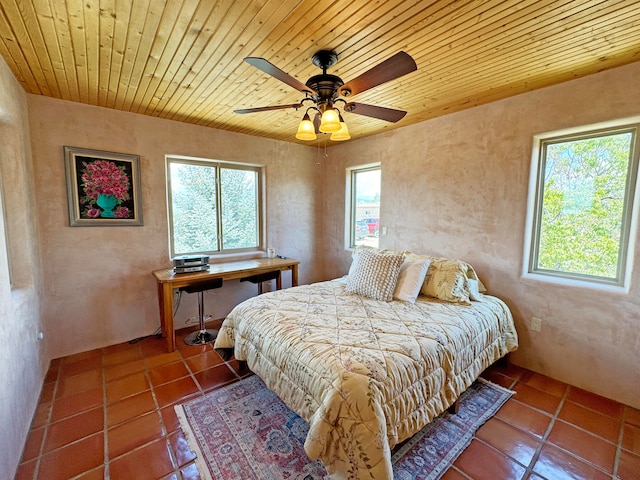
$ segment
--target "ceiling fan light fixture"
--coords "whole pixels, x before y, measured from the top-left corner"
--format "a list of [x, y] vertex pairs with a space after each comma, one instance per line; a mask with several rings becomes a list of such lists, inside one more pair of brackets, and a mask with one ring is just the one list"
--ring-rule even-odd
[[321, 122], [319, 129], [322, 133], [333, 133], [339, 131], [341, 128], [340, 121], [338, 113], [335, 109], [331, 108], [326, 108], [322, 115]]
[[310, 120], [310, 116], [306, 112], [303, 118], [299, 125], [298, 130], [296, 134], [296, 138], [300, 140], [304, 140], [308, 141], [316, 139], [315, 128], [314, 123]]
[[340, 130], [331, 134], [330, 140], [335, 141], [342, 141], [349, 140], [351, 137], [348, 130], [346, 123], [339, 113], [339, 117], [341, 128]]

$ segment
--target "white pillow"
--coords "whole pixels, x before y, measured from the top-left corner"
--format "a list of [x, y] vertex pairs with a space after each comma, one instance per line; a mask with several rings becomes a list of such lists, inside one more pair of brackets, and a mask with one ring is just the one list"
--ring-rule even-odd
[[404, 259], [404, 254], [400, 253], [384, 253], [371, 249], [364, 249], [358, 253], [358, 259], [354, 267], [354, 271], [349, 274], [347, 281], [347, 291], [368, 297], [376, 300], [389, 301], [393, 300], [393, 293], [397, 284], [399, 272]]
[[427, 259], [416, 258], [412, 259], [409, 255], [405, 259], [400, 269], [397, 285], [393, 294], [393, 298], [397, 300], [406, 301], [411, 303], [415, 303], [416, 299], [419, 294], [431, 261]]

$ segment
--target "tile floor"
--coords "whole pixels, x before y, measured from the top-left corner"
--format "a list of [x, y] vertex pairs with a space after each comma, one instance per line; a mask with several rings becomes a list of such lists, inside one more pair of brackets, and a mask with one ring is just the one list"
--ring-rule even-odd
[[[16, 480], [35, 479], [188, 480], [200, 478], [173, 410], [173, 405], [235, 381], [252, 373], [240, 370], [237, 361], [224, 362], [210, 345], [194, 347], [185, 345], [183, 339], [189, 330], [177, 333], [178, 350], [166, 353], [164, 340], [150, 336], [136, 343], [126, 343], [54, 360], [46, 377], [40, 401], [16, 476]], [[571, 479], [640, 479], [640, 411], [515, 366], [493, 366], [484, 374], [486, 378], [518, 392], [478, 432], [470, 444], [444, 476], [444, 480]]]

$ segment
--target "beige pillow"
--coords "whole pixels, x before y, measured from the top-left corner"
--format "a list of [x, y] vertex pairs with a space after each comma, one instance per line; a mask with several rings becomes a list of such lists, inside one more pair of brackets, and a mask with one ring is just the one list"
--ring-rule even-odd
[[347, 291], [378, 300], [389, 301], [393, 300], [393, 293], [396, 287], [400, 270], [404, 257], [404, 253], [386, 253], [380, 252], [374, 249], [363, 249], [358, 252], [358, 257], [352, 272], [350, 271], [347, 281]]
[[396, 287], [392, 297], [396, 300], [406, 301], [411, 303], [415, 303], [416, 299], [419, 294], [425, 278], [428, 269], [431, 262], [429, 259], [406, 256], [401, 266]]
[[[480, 291], [480, 284], [473, 267], [465, 262], [455, 259], [432, 257], [432, 260], [423, 285], [421, 291], [424, 295], [431, 296], [448, 302], [470, 304], [470, 300], [481, 300]], [[478, 281], [477, 285], [470, 285], [469, 279]]]

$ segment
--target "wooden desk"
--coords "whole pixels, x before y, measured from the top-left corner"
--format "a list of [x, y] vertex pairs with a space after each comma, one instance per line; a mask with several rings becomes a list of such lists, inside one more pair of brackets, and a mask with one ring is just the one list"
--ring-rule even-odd
[[[173, 309], [173, 290], [179, 288], [218, 278], [225, 280], [238, 279], [253, 275], [275, 271], [291, 271], [292, 286], [298, 286], [298, 268], [299, 260], [275, 258], [259, 258], [255, 259], [211, 264], [207, 271], [191, 273], [175, 274], [173, 269], [160, 269], [152, 272], [157, 281], [158, 295], [162, 334], [166, 339], [168, 352], [175, 351], [175, 339]], [[279, 291], [282, 287], [281, 276], [276, 281], [276, 287]]]

